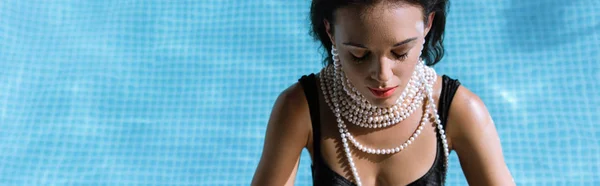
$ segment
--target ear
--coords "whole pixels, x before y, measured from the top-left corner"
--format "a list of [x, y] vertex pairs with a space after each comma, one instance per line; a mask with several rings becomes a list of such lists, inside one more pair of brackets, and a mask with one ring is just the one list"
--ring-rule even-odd
[[426, 37], [432, 26], [433, 20], [434, 22], [435, 12], [433, 12], [428, 15], [428, 19], [427, 19], [428, 21], [426, 26], [425, 24], [424, 34], [424, 38]]
[[324, 19], [323, 20], [323, 24], [325, 25], [325, 29], [327, 34], [328, 35], [331, 42], [331, 43], [335, 45], [334, 38], [332, 31], [331, 25], [332, 26], [328, 20]]

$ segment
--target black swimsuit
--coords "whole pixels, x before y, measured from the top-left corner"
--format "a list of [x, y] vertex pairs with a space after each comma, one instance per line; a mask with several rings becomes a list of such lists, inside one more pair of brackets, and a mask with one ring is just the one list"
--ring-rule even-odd
[[[318, 92], [315, 74], [300, 77], [299, 81], [303, 88], [309, 107], [313, 131], [313, 156], [314, 156], [311, 168], [312, 169], [313, 185], [318, 186], [353, 186], [357, 185], [334, 171], [324, 162], [321, 156], [320, 147], [320, 140], [321, 136], [320, 131], [320, 122]], [[444, 185], [446, 173], [446, 169], [443, 164], [444, 159], [442, 142], [438, 134], [436, 157], [432, 166], [427, 173], [412, 183], [408, 184], [410, 186], [433, 186]], [[438, 106], [438, 113], [444, 129], [446, 125], [449, 108], [452, 100], [456, 91], [460, 85], [459, 81], [444, 75], [443, 77], [442, 88]]]

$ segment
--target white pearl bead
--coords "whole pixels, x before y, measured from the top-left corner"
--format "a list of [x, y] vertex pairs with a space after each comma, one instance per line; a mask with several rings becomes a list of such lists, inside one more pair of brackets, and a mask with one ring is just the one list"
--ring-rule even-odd
[[[352, 172], [358, 185], [362, 185], [358, 172], [354, 164], [347, 141], [349, 141], [360, 150], [374, 153], [385, 154], [389, 154], [399, 152], [405, 148], [415, 140], [419, 135], [423, 127], [427, 120], [420, 121], [418, 128], [409, 139], [400, 146], [390, 149], [374, 149], [368, 148], [362, 145], [351, 136], [343, 122], [340, 118], [343, 117], [349, 122], [361, 127], [370, 128], [377, 128], [386, 127], [398, 123], [407, 118], [413, 113], [423, 104], [428, 108], [423, 116], [428, 119], [432, 109], [434, 114], [437, 111], [432, 96], [433, 85], [436, 77], [435, 70], [424, 65], [424, 61], [420, 59], [407, 85], [396, 102], [397, 104], [387, 108], [379, 108], [372, 105], [360, 94], [345, 75], [341, 68], [341, 64], [335, 47], [332, 47], [332, 51], [334, 62], [333, 68], [327, 67], [323, 69], [323, 77], [324, 81], [320, 81], [325, 101], [338, 119], [338, 125], [343, 141], [347, 157], [351, 167]], [[439, 133], [443, 135], [443, 128], [439, 121], [438, 124]], [[435, 114], [431, 121], [436, 122], [439, 116]], [[444, 164], [447, 167], [447, 155]], [[446, 147], [445, 152], [448, 151]]]

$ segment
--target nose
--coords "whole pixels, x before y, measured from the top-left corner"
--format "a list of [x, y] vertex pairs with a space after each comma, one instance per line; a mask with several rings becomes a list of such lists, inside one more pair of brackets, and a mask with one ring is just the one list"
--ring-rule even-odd
[[377, 81], [380, 83], [385, 83], [390, 80], [393, 75], [392, 69], [393, 65], [392, 67], [393, 62], [384, 57], [383, 57], [376, 61], [376, 63], [372, 63], [371, 77], [372, 79]]

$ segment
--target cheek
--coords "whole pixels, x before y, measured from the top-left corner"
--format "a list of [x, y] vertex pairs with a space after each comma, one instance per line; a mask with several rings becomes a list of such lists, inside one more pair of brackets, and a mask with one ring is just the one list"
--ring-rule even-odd
[[408, 65], [405, 65], [401, 67], [396, 67], [393, 69], [393, 73], [395, 77], [393, 78], [397, 78], [398, 81], [399, 79], [399, 82], [403, 82], [412, 75], [412, 71], [409, 69]]
[[357, 64], [351, 61], [346, 61], [348, 62], [342, 62], [342, 69], [347, 78], [351, 81], [353, 85], [358, 86], [364, 83], [364, 79], [368, 76], [368, 67], [364, 64]]
[[344, 72], [347, 77], [348, 75], [348, 78], [353, 78], [361, 75], [362, 71], [358, 64], [353, 63], [355, 62], [350, 62], [349, 61], [345, 62], [342, 62], [342, 69]]
[[407, 82], [411, 77], [413, 73], [417, 63], [418, 63], [418, 59], [416, 58], [414, 59], [409, 60], [411, 61], [406, 61], [406, 63], [402, 64], [401, 67], [397, 67], [394, 69], [394, 73], [401, 81], [402, 82]]

